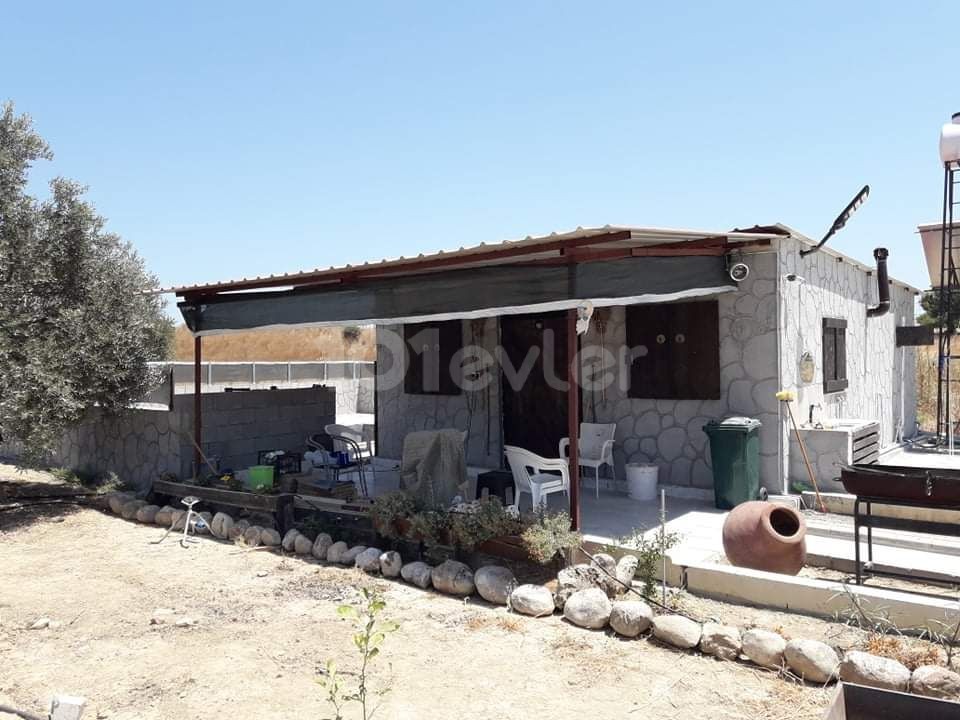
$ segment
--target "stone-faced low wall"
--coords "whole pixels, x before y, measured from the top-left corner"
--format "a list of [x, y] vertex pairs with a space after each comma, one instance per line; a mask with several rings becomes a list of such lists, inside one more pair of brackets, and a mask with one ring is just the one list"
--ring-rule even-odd
[[[172, 472], [183, 478], [192, 475], [193, 396], [176, 396], [173, 411], [134, 409], [115, 416], [107, 416], [95, 409], [86, 421], [66, 434], [52, 464], [102, 473], [112, 472], [142, 489], [164, 472]], [[211, 457], [220, 457], [221, 467], [243, 468], [256, 463], [258, 451], [273, 449], [304, 451], [306, 435], [322, 431], [326, 424], [335, 422], [336, 406], [335, 389], [330, 387], [203, 394], [202, 399], [204, 453]]]

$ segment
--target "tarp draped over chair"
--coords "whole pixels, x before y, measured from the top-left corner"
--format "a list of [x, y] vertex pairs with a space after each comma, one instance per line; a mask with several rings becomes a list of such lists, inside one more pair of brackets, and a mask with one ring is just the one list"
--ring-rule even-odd
[[436, 431], [418, 431], [407, 434], [404, 439], [400, 472], [401, 487], [412, 495], [418, 507], [431, 508], [448, 508], [457, 495], [465, 499], [467, 479], [463, 432], [455, 429], [445, 429]]

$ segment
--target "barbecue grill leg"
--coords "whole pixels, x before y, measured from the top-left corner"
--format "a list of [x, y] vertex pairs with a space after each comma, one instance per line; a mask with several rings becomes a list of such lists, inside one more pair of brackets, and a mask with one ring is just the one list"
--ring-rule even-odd
[[873, 560], [872, 547], [872, 503], [867, 500], [866, 506], [868, 522], [867, 527], [867, 538], [868, 562], [872, 564]]
[[857, 497], [855, 500], [854, 519], [855, 553], [855, 565], [856, 585], [862, 585], [861, 564], [860, 541], [860, 501]]

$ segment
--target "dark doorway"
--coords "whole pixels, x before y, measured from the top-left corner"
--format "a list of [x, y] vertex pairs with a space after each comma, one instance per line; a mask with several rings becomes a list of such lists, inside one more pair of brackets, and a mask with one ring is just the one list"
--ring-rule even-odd
[[567, 332], [566, 312], [504, 316], [500, 318], [502, 357], [502, 398], [504, 443], [529, 450], [544, 457], [558, 457], [559, 440], [568, 435], [567, 392], [563, 387], [557, 387], [559, 381], [565, 385], [568, 377]]

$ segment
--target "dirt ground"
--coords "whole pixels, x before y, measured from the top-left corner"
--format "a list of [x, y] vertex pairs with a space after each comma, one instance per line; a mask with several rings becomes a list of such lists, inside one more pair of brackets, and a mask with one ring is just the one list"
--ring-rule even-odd
[[[373, 584], [384, 590], [387, 606], [384, 617], [400, 622], [400, 630], [389, 636], [373, 670], [376, 686], [390, 688], [376, 717], [387, 719], [458, 718], [647, 718], [784, 719], [820, 718], [833, 690], [804, 685], [754, 667], [666, 649], [648, 640], [627, 640], [570, 626], [558, 617], [532, 620], [472, 599], [467, 602], [364, 576], [355, 571], [264, 551], [244, 552], [232, 545], [208, 539], [186, 550], [171, 538], [155, 545], [164, 531], [75, 505], [49, 505], [0, 513], [0, 701], [40, 713], [53, 692], [83, 695], [90, 701], [87, 717], [150, 720], [158, 718], [323, 718], [332, 716], [316, 677], [329, 658], [348, 672], [358, 667], [351, 626], [336, 616], [337, 605], [359, 601], [359, 587]], [[744, 626], [754, 623], [848, 647], [864, 640], [858, 630], [811, 618], [686, 597], [687, 611]], [[150, 624], [158, 607], [175, 611], [169, 623]], [[52, 618], [59, 627], [33, 630], [29, 626], [42, 617]], [[192, 619], [192, 626], [176, 627], [175, 619]], [[0, 466], [0, 485], [11, 469]]]

